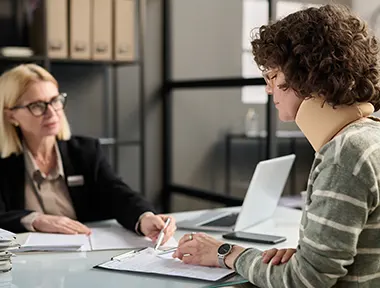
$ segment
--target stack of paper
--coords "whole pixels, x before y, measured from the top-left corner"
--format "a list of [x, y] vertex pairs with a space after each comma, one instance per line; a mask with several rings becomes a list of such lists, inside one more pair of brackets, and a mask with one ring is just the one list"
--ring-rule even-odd
[[15, 234], [6, 230], [0, 229], [0, 272], [6, 272], [12, 269], [12, 265], [11, 258], [13, 255], [9, 250], [20, 247], [19, 246], [19, 245], [16, 241], [16, 239]]

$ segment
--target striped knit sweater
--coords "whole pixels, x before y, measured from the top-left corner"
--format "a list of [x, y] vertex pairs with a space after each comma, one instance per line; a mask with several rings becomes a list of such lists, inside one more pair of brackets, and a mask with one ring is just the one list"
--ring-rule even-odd
[[261, 251], [254, 249], [248, 249], [239, 256], [234, 265], [237, 272], [259, 287], [314, 287], [318, 288], [337, 287], [380, 287], [380, 210], [379, 203], [380, 169], [380, 123], [371, 120], [348, 125], [339, 135], [322, 147], [320, 151], [316, 154], [309, 178], [307, 190], [307, 200], [303, 213], [300, 227], [299, 244], [296, 252], [289, 262], [278, 266], [262, 263]]

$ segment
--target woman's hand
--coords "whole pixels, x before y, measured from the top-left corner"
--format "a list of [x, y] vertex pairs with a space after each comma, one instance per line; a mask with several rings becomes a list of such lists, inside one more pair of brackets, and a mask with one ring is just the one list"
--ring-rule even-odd
[[[195, 234], [186, 234], [180, 239], [178, 247], [176, 251], [173, 255], [173, 258], [181, 259], [184, 263], [189, 264], [205, 266], [209, 266], [220, 267], [218, 261], [218, 249], [224, 242], [219, 241], [208, 235], [204, 233], [197, 233]], [[245, 249], [238, 246], [234, 246], [231, 253], [225, 257], [225, 262], [228, 267], [232, 268], [233, 264], [238, 255]]]
[[32, 225], [36, 231], [43, 232], [51, 233], [72, 234], [83, 234], [90, 235], [91, 231], [88, 227], [79, 222], [63, 216], [47, 215], [42, 214], [36, 217], [36, 218], [32, 223]]
[[267, 263], [271, 262], [274, 265], [284, 264], [284, 263], [288, 262], [293, 255], [296, 251], [296, 249], [278, 249], [274, 248], [269, 250], [264, 251], [262, 256], [263, 258], [263, 263]]
[[151, 241], [156, 241], [160, 232], [164, 227], [166, 221], [169, 217], [171, 219], [169, 224], [168, 227], [166, 227], [164, 231], [165, 235], [163, 239], [162, 244], [166, 243], [174, 234], [177, 228], [175, 223], [175, 219], [173, 217], [164, 215], [156, 215], [152, 213], [147, 213], [140, 221], [140, 229], [143, 234], [151, 239], [153, 240]]

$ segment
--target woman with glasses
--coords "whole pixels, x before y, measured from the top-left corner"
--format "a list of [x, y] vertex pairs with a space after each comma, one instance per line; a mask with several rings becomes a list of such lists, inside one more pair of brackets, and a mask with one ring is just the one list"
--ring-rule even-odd
[[[59, 92], [57, 81], [45, 69], [33, 64], [18, 66], [4, 73], [0, 78], [0, 108], [4, 115], [0, 119], [0, 227], [14, 232], [36, 231], [43, 232], [71, 234], [90, 234], [91, 230], [82, 223], [114, 218], [126, 228], [155, 240], [168, 217], [164, 215], [156, 215], [152, 206], [140, 196], [134, 192], [113, 173], [102, 152], [98, 141], [90, 138], [71, 136], [70, 128], [64, 112], [67, 95]], [[174, 218], [166, 229], [164, 242], [172, 236], [176, 228]]]
[[319, 8], [311, 8], [294, 13], [275, 23], [261, 27], [251, 43], [255, 61], [264, 72], [264, 77], [267, 82], [266, 89], [277, 108], [281, 121], [295, 121], [315, 150], [315, 159], [311, 169], [307, 186], [307, 197], [300, 225], [298, 246], [287, 249], [271, 249], [263, 252], [255, 248], [248, 249], [219, 241], [205, 234], [187, 234], [180, 240], [178, 249], [173, 256], [187, 263], [209, 266], [221, 266], [234, 270], [259, 287], [380, 287], [380, 126], [379, 119], [369, 115], [380, 109], [380, 85], [379, 48], [377, 39], [370, 33], [365, 23], [343, 6], [326, 5]]

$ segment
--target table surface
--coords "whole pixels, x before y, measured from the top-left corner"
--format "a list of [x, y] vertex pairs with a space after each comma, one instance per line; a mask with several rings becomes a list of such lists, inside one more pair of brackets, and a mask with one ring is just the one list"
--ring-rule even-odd
[[[120, 254], [124, 250], [113, 250], [109, 251], [79, 252], [44, 253], [29, 253], [19, 254], [12, 259], [13, 265], [13, 269], [9, 272], [0, 274], [0, 287], [6, 287], [31, 288], [35, 287], [44, 288], [51, 287], [55, 288], [98, 287], [105, 287], [109, 288], [116, 287], [153, 287], [157, 288], [164, 287], [209, 287], [215, 283], [172, 277], [147, 275], [145, 274], [108, 271], [99, 269], [93, 267], [108, 260], [113, 256]], [[298, 228], [301, 216], [301, 211], [282, 207], [278, 207], [272, 218], [246, 230], [250, 232], [282, 235], [287, 237], [287, 241], [276, 245], [268, 245], [229, 241], [227, 242], [238, 244], [245, 247], [255, 247], [263, 250], [275, 247], [279, 248], [290, 247], [296, 247], [298, 240]], [[179, 221], [197, 215], [207, 210], [197, 211], [177, 213], [172, 214]], [[190, 231], [178, 230], [174, 236], [178, 241], [184, 234]], [[220, 210], [226, 210], [239, 211], [240, 207], [234, 207], [230, 208], [223, 208]], [[222, 233], [209, 233], [219, 239], [222, 239]], [[21, 241], [26, 235], [19, 235], [18, 239]], [[230, 286], [233, 287], [246, 287], [247, 285], [240, 286]]]

